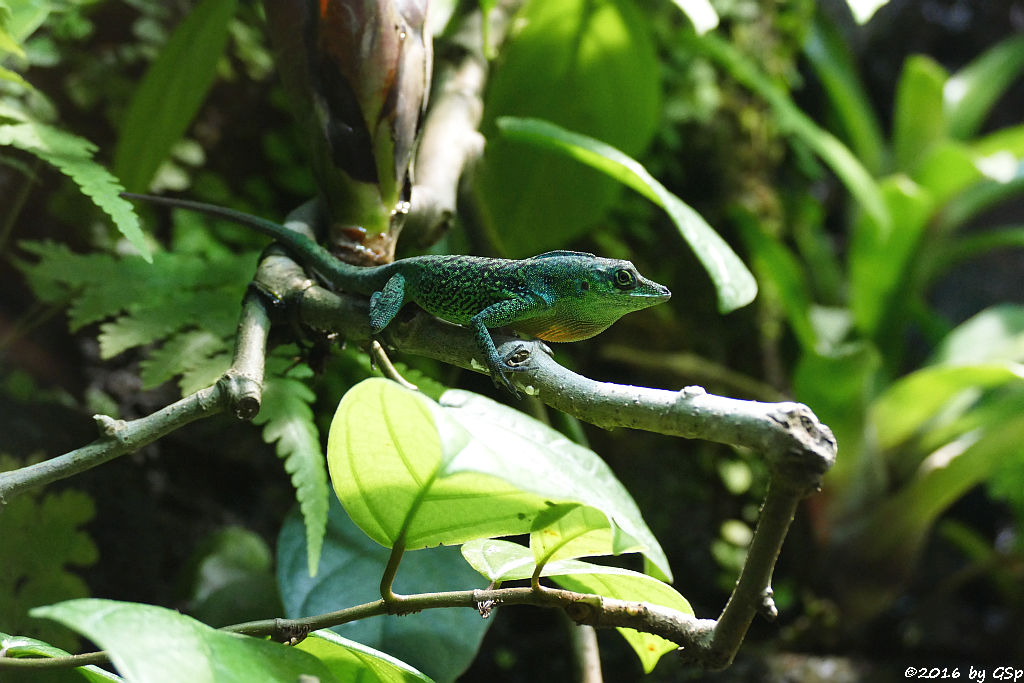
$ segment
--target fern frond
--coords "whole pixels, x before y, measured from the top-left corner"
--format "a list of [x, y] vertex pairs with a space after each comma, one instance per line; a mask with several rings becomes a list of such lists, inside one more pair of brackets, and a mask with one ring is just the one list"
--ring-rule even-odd
[[[328, 490], [325, 460], [311, 405], [316, 395], [306, 384], [292, 376], [272, 375], [264, 383], [262, 409], [253, 422], [263, 426], [263, 437], [267, 443], [276, 443], [277, 454], [285, 460], [285, 469], [290, 475], [304, 520], [307, 540], [307, 558], [310, 575], [316, 574], [327, 524]], [[287, 359], [277, 356], [267, 365], [280, 367]], [[309, 375], [308, 368], [302, 368]]]
[[140, 374], [144, 389], [150, 389], [160, 385], [180, 374], [193, 371], [208, 360], [214, 355], [224, 351], [226, 345], [223, 338], [206, 330], [190, 330], [172, 336], [159, 348], [152, 351], [147, 359], [140, 362]]
[[104, 167], [92, 159], [97, 147], [87, 140], [52, 126], [33, 120], [28, 120], [21, 123], [0, 125], [0, 145], [10, 145], [27, 152], [52, 165], [73, 180], [84, 194], [111, 217], [118, 229], [138, 251], [147, 262], [152, 261], [152, 251], [140, 226], [138, 217], [130, 203], [118, 196], [125, 188]]

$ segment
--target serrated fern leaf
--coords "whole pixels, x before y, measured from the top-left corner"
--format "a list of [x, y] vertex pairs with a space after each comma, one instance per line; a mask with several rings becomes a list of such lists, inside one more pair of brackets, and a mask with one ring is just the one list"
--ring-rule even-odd
[[264, 386], [262, 408], [254, 423], [263, 425], [263, 439], [270, 444], [275, 442], [278, 455], [285, 459], [285, 469], [290, 475], [305, 523], [308, 553], [307, 557], [310, 576], [316, 575], [326, 527], [328, 506], [328, 488], [324, 457], [311, 405], [315, 397], [311, 389], [302, 382], [290, 377], [276, 376], [267, 379]]
[[[74, 488], [53, 493], [41, 493], [33, 491], [10, 500], [0, 516], [0, 568], [0, 611], [6, 629], [42, 638], [71, 648], [75, 648], [75, 640], [69, 640], [67, 632], [28, 617], [28, 609], [37, 605], [89, 595], [88, 587], [80, 577], [70, 570], [74, 567], [88, 567], [98, 560], [97, 549], [89, 536], [80, 528], [94, 516], [94, 502], [88, 495]], [[12, 469], [20, 464], [5, 456], [0, 456], [0, 471]]]
[[221, 292], [181, 290], [174, 297], [152, 300], [145, 305], [131, 306], [126, 314], [102, 325], [99, 337], [101, 357], [110, 358], [128, 349], [153, 343], [195, 325], [198, 312], [203, 314], [203, 328], [221, 337], [229, 335], [237, 321], [239, 307], [237, 301]]
[[179, 383], [180, 390], [183, 396], [188, 395], [213, 384], [227, 371], [231, 363], [231, 355], [225, 352], [213, 355], [207, 358], [194, 361], [191, 366], [183, 371]]
[[96, 148], [90, 141], [34, 120], [16, 124], [0, 125], [0, 145], [9, 145], [30, 153], [55, 167], [74, 181], [83, 193], [112, 218], [118, 229], [149, 263], [152, 259], [152, 251], [140, 227], [139, 220], [131, 204], [118, 195], [125, 189], [104, 167], [92, 159]]
[[191, 330], [170, 337], [160, 348], [151, 352], [148, 358], [140, 363], [140, 373], [144, 390], [156, 387], [180, 374], [194, 369], [214, 355], [225, 350], [226, 344], [223, 338], [206, 330]]

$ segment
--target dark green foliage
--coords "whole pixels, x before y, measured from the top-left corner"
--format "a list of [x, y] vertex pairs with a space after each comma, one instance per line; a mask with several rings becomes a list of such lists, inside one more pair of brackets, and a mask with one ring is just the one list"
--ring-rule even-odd
[[[28, 610], [35, 606], [89, 595], [88, 586], [72, 569], [91, 566], [99, 560], [96, 548], [88, 534], [81, 529], [94, 516], [94, 503], [88, 495], [72, 488], [58, 492], [37, 494], [30, 493], [9, 502], [0, 509], [0, 592], [0, 631], [34, 636], [66, 649], [75, 649], [78, 640], [64, 629], [28, 618]], [[13, 469], [20, 464], [8, 457], [0, 457], [0, 472]]]

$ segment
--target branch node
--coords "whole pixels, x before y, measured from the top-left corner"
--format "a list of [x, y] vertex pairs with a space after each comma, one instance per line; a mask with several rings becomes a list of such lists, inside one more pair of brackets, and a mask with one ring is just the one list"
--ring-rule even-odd
[[126, 423], [123, 419], [116, 419], [106, 415], [101, 414], [97, 414], [92, 417], [97, 424], [101, 436], [116, 438], [120, 443], [124, 441], [123, 429]]

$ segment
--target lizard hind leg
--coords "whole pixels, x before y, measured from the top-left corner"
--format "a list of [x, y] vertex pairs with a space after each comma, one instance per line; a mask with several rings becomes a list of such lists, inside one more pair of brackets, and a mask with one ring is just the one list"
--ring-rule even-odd
[[381, 291], [374, 292], [370, 300], [370, 325], [372, 334], [376, 334], [385, 328], [394, 318], [405, 303], [405, 277], [397, 272], [388, 279]]

